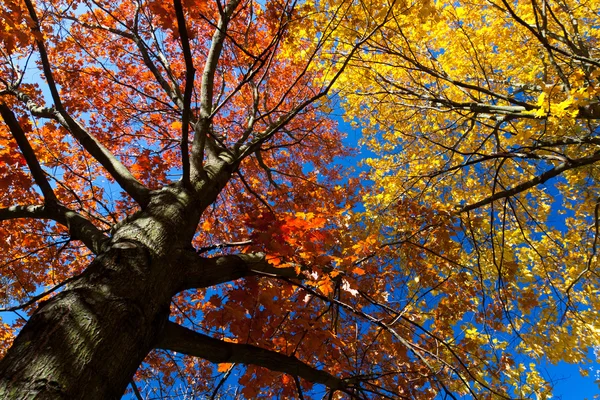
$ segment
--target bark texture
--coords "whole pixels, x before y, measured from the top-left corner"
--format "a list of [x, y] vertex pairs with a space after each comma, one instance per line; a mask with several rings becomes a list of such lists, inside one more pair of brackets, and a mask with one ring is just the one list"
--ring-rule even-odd
[[63, 292], [40, 306], [27, 323], [9, 351], [0, 363], [0, 399], [119, 399], [135, 372], [145, 357], [154, 347], [168, 319], [170, 300], [180, 287], [181, 263], [178, 255], [186, 251], [198, 216], [192, 206], [191, 198], [182, 190], [167, 188], [153, 194], [149, 207], [122, 223], [114, 233], [106, 251], [97, 256], [82, 276]]

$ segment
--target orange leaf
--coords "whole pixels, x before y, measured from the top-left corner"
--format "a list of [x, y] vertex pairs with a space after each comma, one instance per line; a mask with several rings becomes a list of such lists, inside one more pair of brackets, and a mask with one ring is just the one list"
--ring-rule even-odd
[[283, 384], [286, 385], [290, 384], [292, 382], [292, 378], [288, 375], [287, 374], [283, 374], [281, 378]]
[[226, 372], [231, 368], [233, 364], [231, 363], [219, 363], [217, 368], [218, 372]]
[[318, 286], [322, 293], [327, 296], [332, 293], [333, 293], [334, 290], [333, 285], [333, 281], [330, 279], [326, 277], [322, 281], [318, 282]]

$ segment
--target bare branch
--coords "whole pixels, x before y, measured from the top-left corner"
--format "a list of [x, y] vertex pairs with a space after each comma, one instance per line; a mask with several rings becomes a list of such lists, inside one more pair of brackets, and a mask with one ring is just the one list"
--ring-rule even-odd
[[[241, 146], [238, 157], [239, 161], [258, 150], [262, 144], [283, 128], [302, 111], [312, 104], [327, 96], [333, 86], [344, 72], [352, 59], [364, 43], [368, 42], [370, 38], [378, 32], [387, 21], [393, 7], [391, 6], [380, 24], [375, 26], [370, 32], [365, 34], [360, 40], [356, 42], [343, 61], [334, 75], [325, 86], [318, 93], [303, 101], [291, 110], [271, 123], [264, 132], [259, 135], [252, 141], [246, 145]], [[309, 64], [317, 53], [317, 48], [309, 60]], [[301, 80], [299, 76], [296, 81]], [[299, 75], [303, 76], [304, 72]], [[281, 98], [280, 102], [284, 101]]]
[[222, 341], [191, 330], [169, 321], [165, 327], [163, 336], [156, 347], [162, 349], [173, 351], [202, 358], [215, 363], [237, 363], [254, 365], [300, 377], [310, 382], [322, 384], [330, 388], [340, 390], [346, 390], [350, 387], [347, 382], [324, 371], [316, 369], [292, 356], [288, 356], [252, 345], [233, 343]]
[[564, 162], [555, 167], [550, 169], [539, 175], [529, 180], [519, 184], [513, 187], [494, 194], [482, 200], [465, 206], [459, 209], [456, 214], [464, 213], [489, 204], [497, 200], [509, 197], [525, 191], [533, 187], [544, 183], [550, 179], [555, 177], [568, 170], [592, 164], [600, 160], [600, 151], [596, 151], [596, 152], [588, 156], [577, 159]]
[[569, 57], [596, 67], [600, 67], [600, 62], [593, 59], [576, 54], [570, 53], [558, 47], [549, 44], [548, 40], [533, 27], [518, 16], [514, 10], [506, 0], [501, 0], [505, 7], [508, 12], [515, 21], [529, 30], [548, 51], [550, 54], [555, 51], [567, 57]]
[[24, 303], [11, 307], [4, 308], [0, 308], [0, 312], [8, 312], [17, 311], [28, 307], [34, 304], [41, 299], [56, 291], [67, 284], [77, 279], [79, 279], [81, 275], [76, 275], [65, 280], [51, 288], [31, 298]]

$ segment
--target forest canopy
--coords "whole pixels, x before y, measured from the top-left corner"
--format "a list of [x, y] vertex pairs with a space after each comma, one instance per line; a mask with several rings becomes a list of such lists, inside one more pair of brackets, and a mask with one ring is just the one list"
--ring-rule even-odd
[[[85, 398], [322, 398], [326, 399], [551, 398], [554, 379], [543, 367], [567, 361], [588, 375], [600, 342], [600, 294], [598, 256], [600, 225], [600, 3], [595, 0], [358, 1], [148, 0], [5, 0], [0, 7], [0, 373], [0, 398]], [[346, 137], [348, 125], [361, 135], [357, 149]]]

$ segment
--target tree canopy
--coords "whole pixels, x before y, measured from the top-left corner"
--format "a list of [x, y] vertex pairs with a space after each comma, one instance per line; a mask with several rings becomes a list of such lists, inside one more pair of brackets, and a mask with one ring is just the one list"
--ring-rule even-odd
[[[550, 398], [554, 381], [539, 366], [564, 361], [586, 367], [600, 341], [598, 246], [600, 227], [600, 4], [596, 0], [465, 1], [233, 0], [193, 1], [5, 0], [0, 7], [0, 260], [0, 397], [7, 398], [165, 398]], [[339, 115], [362, 133], [361, 145], [368, 158], [350, 146], [339, 126]], [[352, 167], [362, 159], [362, 172]]]

